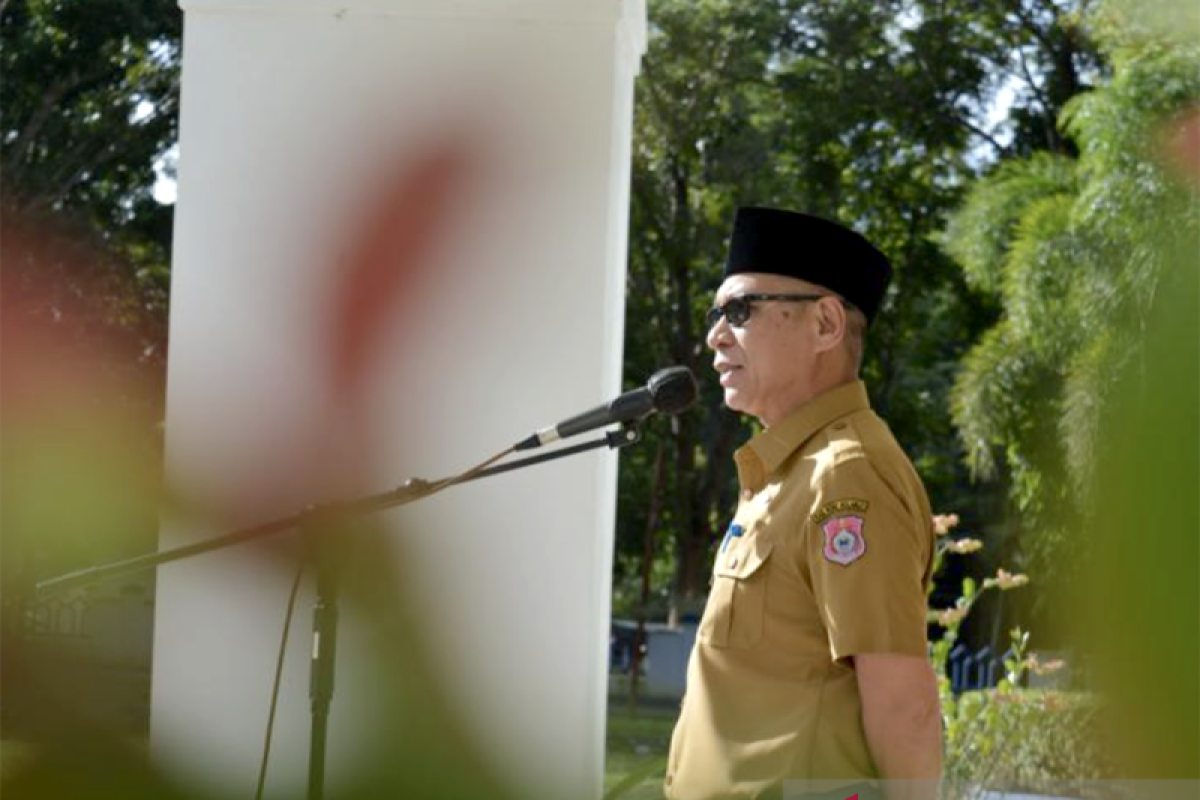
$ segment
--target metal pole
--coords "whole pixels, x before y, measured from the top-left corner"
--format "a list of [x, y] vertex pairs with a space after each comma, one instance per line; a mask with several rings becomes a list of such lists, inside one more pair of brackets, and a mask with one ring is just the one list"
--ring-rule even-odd
[[311, 730], [308, 793], [308, 800], [322, 800], [324, 787], [328, 723], [334, 690], [339, 610], [338, 605], [340, 566], [345, 557], [345, 547], [329, 546], [335, 542], [347, 543], [340, 538], [329, 537], [317, 524], [323, 522], [326, 528], [332, 520], [319, 518], [314, 521], [305, 521], [304, 532], [310, 544], [316, 569], [316, 595], [313, 613], [313, 632], [310, 669]]

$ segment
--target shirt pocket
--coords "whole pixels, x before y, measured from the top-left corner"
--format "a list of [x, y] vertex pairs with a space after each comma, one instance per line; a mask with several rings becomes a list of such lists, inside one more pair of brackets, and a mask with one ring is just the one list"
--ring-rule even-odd
[[757, 645], [763, 634], [765, 610], [767, 570], [765, 566], [773, 548], [773, 542], [758, 536], [747, 536], [718, 556], [713, 570], [713, 584], [698, 634], [701, 639], [714, 646], [728, 648], [748, 648]]

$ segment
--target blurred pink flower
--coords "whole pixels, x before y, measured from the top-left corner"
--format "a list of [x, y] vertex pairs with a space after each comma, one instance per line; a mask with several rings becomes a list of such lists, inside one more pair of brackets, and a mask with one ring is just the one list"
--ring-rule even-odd
[[959, 524], [959, 518], [957, 514], [940, 514], [932, 516], [932, 520], [935, 532], [937, 536], [944, 536]]
[[946, 546], [946, 550], [958, 554], [968, 554], [982, 549], [983, 544], [980, 540], [967, 538], [950, 541]]
[[1036, 654], [1031, 654], [1027, 659], [1026, 663], [1028, 668], [1037, 675], [1046, 675], [1060, 670], [1065, 667], [1065, 662], [1061, 659], [1057, 659], [1041, 662]]
[[1027, 584], [1029, 580], [1028, 576], [1023, 574], [1012, 574], [1003, 569], [999, 569], [995, 577], [987, 578], [984, 582], [984, 588], [996, 587], [1002, 590], [1007, 590], [1019, 587]]
[[960, 623], [967, 615], [969, 611], [969, 607], [964, 605], [941, 610], [937, 612], [937, 623], [945, 628]]

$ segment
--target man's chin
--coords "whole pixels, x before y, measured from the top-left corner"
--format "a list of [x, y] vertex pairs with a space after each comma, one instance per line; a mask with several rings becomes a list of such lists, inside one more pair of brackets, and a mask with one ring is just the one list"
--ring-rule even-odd
[[736, 389], [730, 388], [724, 389], [724, 401], [726, 406], [731, 410], [740, 413], [750, 413], [747, 409], [746, 402], [746, 398], [739, 393]]

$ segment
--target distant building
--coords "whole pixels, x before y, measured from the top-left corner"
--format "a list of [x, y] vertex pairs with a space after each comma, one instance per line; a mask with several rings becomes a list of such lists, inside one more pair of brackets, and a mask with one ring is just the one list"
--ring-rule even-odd
[[[682, 698], [685, 688], [687, 665], [695, 639], [697, 626], [696, 622], [685, 622], [676, 628], [662, 623], [649, 623], [645, 624], [646, 650], [642, 662], [639, 694], [647, 698], [677, 701]], [[610, 671], [627, 675], [633, 664], [633, 649], [637, 633], [637, 621], [613, 620], [610, 653]]]
[[25, 607], [22, 653], [24, 688], [0, 708], [11, 732], [29, 730], [38, 727], [46, 709], [39, 707], [37, 697], [53, 697], [58, 704], [109, 729], [143, 736], [148, 728], [155, 594], [152, 572], [116, 580], [103, 581], [92, 586], [40, 596]]
[[26, 636], [43, 651], [57, 656], [75, 658], [97, 664], [148, 669], [152, 658], [154, 607], [154, 576], [148, 572], [115, 580], [102, 581], [93, 585], [42, 597], [29, 605], [26, 611]]

